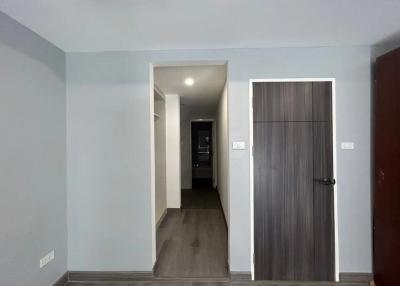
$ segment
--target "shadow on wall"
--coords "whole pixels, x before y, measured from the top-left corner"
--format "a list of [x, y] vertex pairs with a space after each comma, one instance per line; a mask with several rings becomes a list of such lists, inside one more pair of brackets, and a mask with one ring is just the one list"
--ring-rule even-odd
[[384, 39], [372, 47], [371, 56], [372, 54], [372, 62], [375, 62], [376, 57], [378, 57], [390, 51], [399, 47], [400, 47], [400, 31], [398, 31], [398, 32]]
[[[31, 31], [8, 16], [0, 11], [0, 24], [1, 44], [7, 45], [14, 50], [24, 54], [42, 63], [52, 70], [61, 80], [65, 81], [65, 74], [66, 76], [65, 68], [61, 68], [65, 65], [65, 53], [60, 49]], [[17, 28], [18, 32], [15, 32]]]

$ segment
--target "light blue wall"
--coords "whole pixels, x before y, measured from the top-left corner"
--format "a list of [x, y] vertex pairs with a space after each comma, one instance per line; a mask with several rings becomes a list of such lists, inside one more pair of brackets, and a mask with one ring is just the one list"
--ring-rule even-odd
[[[0, 12], [0, 219], [0, 285], [15, 286], [39, 286], [50, 285], [67, 271], [66, 176], [66, 140], [65, 53]], [[42, 269], [39, 268], [39, 259], [55, 249], [55, 260]]]
[[[249, 144], [249, 79], [259, 78], [316, 77], [336, 77], [337, 140], [338, 144], [337, 165], [340, 267], [340, 272], [371, 272], [371, 231], [370, 138], [371, 134], [370, 87], [370, 47], [349, 47], [345, 48], [292, 48], [258, 49], [184, 50], [176, 51], [80, 53], [71, 53], [67, 55], [68, 186], [69, 270], [152, 270], [151, 249], [150, 142], [150, 106], [149, 63], [185, 60], [228, 60], [229, 141], [242, 140]], [[230, 222], [229, 229], [230, 265], [231, 271], [249, 271], [251, 260], [250, 224], [249, 167], [250, 151], [230, 151], [229, 171], [230, 175]], [[356, 146], [354, 151], [341, 151], [338, 143], [342, 141], [354, 141]]]

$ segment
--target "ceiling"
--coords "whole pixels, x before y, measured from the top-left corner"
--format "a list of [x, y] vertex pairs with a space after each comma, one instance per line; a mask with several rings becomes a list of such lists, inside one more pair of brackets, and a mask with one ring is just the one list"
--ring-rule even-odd
[[39, 0], [0, 0], [0, 10], [4, 12], [65, 51], [145, 50], [250, 47], [331, 46], [348, 45], [371, 45], [381, 42], [400, 33], [400, 0], [200, 0]]
[[[185, 110], [189, 110], [198, 114], [210, 114], [215, 112], [223, 89], [226, 81], [226, 65], [198, 65], [196, 66], [184, 66], [162, 67], [156, 67], [154, 70], [154, 81], [157, 88], [161, 90], [163, 94], [179, 94], [181, 105], [185, 106]], [[184, 83], [186, 78], [192, 78], [194, 82], [193, 86], [188, 86]]]

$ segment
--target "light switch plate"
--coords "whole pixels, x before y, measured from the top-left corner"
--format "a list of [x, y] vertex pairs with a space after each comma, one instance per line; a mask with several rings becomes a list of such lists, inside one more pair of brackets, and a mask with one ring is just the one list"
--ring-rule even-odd
[[344, 150], [353, 150], [354, 148], [354, 142], [342, 142], [341, 145], [341, 149]]
[[244, 141], [235, 141], [234, 143], [233, 141], [232, 148], [232, 149], [237, 150], [242, 150], [246, 149], [246, 145]]

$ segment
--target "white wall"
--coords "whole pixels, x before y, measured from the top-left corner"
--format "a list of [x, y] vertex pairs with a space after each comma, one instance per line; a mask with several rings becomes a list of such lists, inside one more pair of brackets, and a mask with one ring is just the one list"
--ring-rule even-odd
[[[68, 270], [123, 270], [150, 271], [152, 266], [152, 254], [151, 227], [154, 223], [151, 213], [150, 170], [150, 119], [153, 120], [153, 111], [150, 115], [150, 85], [148, 81], [149, 66], [146, 64], [146, 72], [135, 73], [130, 61], [123, 63], [105, 55], [104, 60], [86, 55], [94, 61], [86, 66], [72, 54], [67, 55], [67, 128], [68, 230]], [[124, 69], [120, 67], [127, 64]]]
[[[320, 47], [313, 48], [228, 49], [208, 50], [134, 52], [72, 53], [67, 55], [68, 105], [68, 158], [69, 266], [71, 270], [152, 270], [152, 232], [150, 178], [150, 119], [150, 98], [149, 67], [150, 63], [202, 60], [228, 60], [229, 112], [229, 146], [235, 141], [244, 141], [249, 145], [249, 79], [261, 78], [316, 77], [336, 77], [337, 144], [337, 175], [340, 272], [371, 272], [371, 180], [359, 180], [370, 177], [371, 157], [370, 153], [371, 125], [371, 47]], [[249, 271], [251, 263], [250, 238], [250, 177], [249, 173], [250, 149], [243, 151], [229, 149], [229, 242], [231, 271]], [[356, 148], [352, 151], [340, 151], [340, 141], [354, 141]]]
[[[0, 285], [17, 286], [27, 285], [34, 286], [51, 285], [67, 271], [66, 165], [66, 128], [65, 55], [62, 51], [0, 12], [0, 169]], [[55, 260], [40, 270], [38, 261], [52, 250], [55, 250]]]
[[180, 175], [181, 171], [180, 158], [180, 100], [179, 95], [170, 95], [165, 95], [166, 115], [166, 148], [167, 152], [166, 156], [167, 188], [167, 208], [181, 208], [181, 179]]
[[166, 210], [167, 206], [166, 179], [166, 129], [165, 106], [165, 100], [156, 100], [154, 103], [154, 112], [160, 116], [158, 117], [154, 117], [155, 149], [155, 223], [157, 224], [162, 216]]
[[229, 154], [228, 113], [228, 96], [227, 83], [224, 87], [218, 104], [217, 115], [217, 148], [218, 164], [217, 168], [218, 174], [218, 190], [226, 220], [229, 226]]

